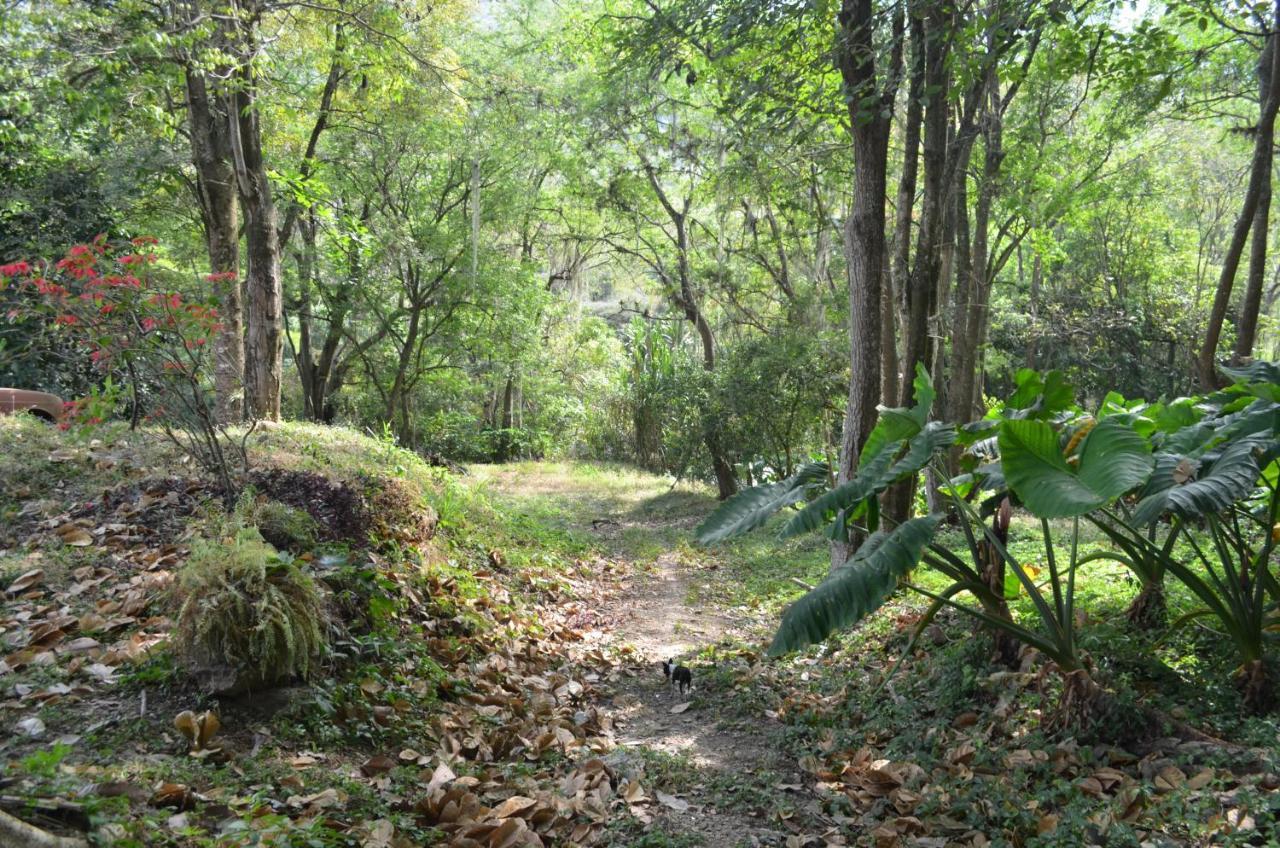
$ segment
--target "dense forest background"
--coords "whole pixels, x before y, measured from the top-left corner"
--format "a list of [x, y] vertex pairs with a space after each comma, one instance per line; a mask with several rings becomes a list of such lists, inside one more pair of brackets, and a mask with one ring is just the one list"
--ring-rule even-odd
[[[358, 425], [421, 452], [463, 461], [568, 455], [633, 461], [653, 470], [716, 482], [722, 496], [861, 443], [879, 405], [904, 401], [919, 362], [931, 373], [949, 418], [967, 421], [1014, 387], [1020, 368], [1059, 369], [1091, 405], [1111, 389], [1131, 398], [1173, 398], [1212, 383], [1217, 359], [1280, 358], [1280, 263], [1268, 253], [1279, 8], [1250, 3], [1005, 0], [966, 2], [615, 0], [220, 2], [5, 0], [0, 35], [0, 261], [51, 259], [96, 236], [158, 238], [160, 263], [186, 286], [217, 297], [225, 319], [216, 348], [219, 414], [225, 419], [293, 417]], [[101, 383], [104, 371], [58, 338], [57, 327], [24, 314], [14, 287], [0, 301], [0, 383], [82, 396]]]

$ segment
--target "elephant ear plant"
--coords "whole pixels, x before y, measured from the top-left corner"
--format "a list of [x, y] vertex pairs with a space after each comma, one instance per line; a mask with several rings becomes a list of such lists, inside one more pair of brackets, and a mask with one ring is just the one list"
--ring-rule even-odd
[[1280, 370], [1271, 363], [1258, 362], [1241, 369], [1223, 369], [1237, 383], [1199, 403], [1203, 415], [1179, 428], [1153, 434], [1156, 468], [1131, 510], [1121, 503], [1090, 518], [1119, 549], [1095, 554], [1093, 558], [1114, 560], [1132, 569], [1147, 584], [1171, 573], [1201, 605], [1175, 621], [1175, 625], [1207, 617], [1215, 619], [1241, 661], [1235, 675], [1246, 711], [1264, 713], [1277, 706], [1277, 686], [1272, 654], [1280, 624], [1280, 586], [1275, 575], [1274, 553], [1280, 534], [1280, 474], [1276, 461], [1280, 449]]
[[[839, 629], [853, 626], [882, 606], [900, 585], [932, 600], [917, 629], [917, 635], [943, 607], [952, 607], [1045, 656], [1064, 682], [1060, 708], [1047, 718], [1052, 726], [1078, 731], [1096, 729], [1108, 734], [1126, 732], [1113, 718], [1112, 699], [1092, 678], [1076, 639], [1075, 590], [1077, 571], [1084, 561], [1079, 552], [1080, 518], [1144, 484], [1155, 467], [1148, 443], [1121, 417], [1096, 423], [1078, 420], [1056, 403], [1052, 421], [1036, 419], [1037, 409], [1009, 407], [1017, 417], [999, 419], [976, 430], [993, 435], [1000, 459], [967, 476], [966, 490], [957, 484], [943, 487], [968, 548], [956, 554], [936, 538], [942, 514], [911, 519], [892, 529], [879, 528], [875, 497], [898, 479], [929, 465], [944, 479], [947, 450], [954, 440], [955, 427], [925, 420], [920, 401], [913, 410], [884, 410], [872, 437], [888, 433], [871, 453], [864, 450], [857, 475], [847, 483], [816, 496], [782, 527], [783, 537], [826, 525], [829, 537], [840, 538], [850, 520], [864, 520], [870, 534], [850, 559], [787, 610], [771, 646], [771, 654], [780, 655], [820, 641]], [[1000, 519], [989, 528], [970, 499], [984, 485], [992, 490], [994, 504], [1013, 496], [1039, 519], [1048, 580], [1037, 583], [1037, 572], [1008, 550]], [[721, 540], [763, 524], [768, 514], [816, 493], [817, 483], [793, 484], [786, 497], [762, 498], [747, 491], [737, 497], [755, 503], [751, 522], [744, 522], [734, 500], [722, 505], [697, 531], [703, 543]], [[1005, 567], [1031, 601], [1035, 616], [1024, 624], [1008, 615], [1002, 584], [993, 588], [987, 567], [993, 559]], [[910, 581], [910, 574], [922, 563], [952, 581], [939, 592]], [[1070, 519], [1067, 561], [1060, 561], [1050, 520]], [[917, 400], [931, 398], [918, 379]], [[978, 601], [976, 605], [960, 602], [966, 592]], [[919, 426], [901, 428], [904, 418], [912, 418]], [[1046, 397], [1040, 382], [1039, 402]]]

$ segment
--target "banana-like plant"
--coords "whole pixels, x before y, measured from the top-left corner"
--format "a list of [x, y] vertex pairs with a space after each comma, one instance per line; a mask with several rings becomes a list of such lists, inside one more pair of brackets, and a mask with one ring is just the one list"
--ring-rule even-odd
[[[1235, 674], [1247, 709], [1258, 713], [1275, 707], [1278, 695], [1270, 649], [1280, 629], [1280, 589], [1271, 560], [1280, 534], [1275, 529], [1280, 518], [1280, 472], [1275, 461], [1280, 452], [1280, 370], [1272, 363], [1257, 362], [1240, 369], [1224, 369], [1236, 384], [1204, 400], [1205, 415], [1171, 431], [1153, 433], [1156, 468], [1131, 512], [1121, 506], [1090, 517], [1120, 550], [1095, 553], [1092, 558], [1117, 561], [1133, 570], [1147, 584], [1171, 573], [1203, 605], [1178, 619], [1175, 625], [1206, 617], [1214, 618], [1242, 661]], [[1192, 553], [1183, 559], [1175, 544], [1181, 538]], [[1169, 528], [1163, 540], [1157, 540], [1157, 529], [1167, 519]]]
[[[958, 555], [936, 540], [941, 514], [912, 519], [890, 530], [879, 529], [876, 497], [895, 481], [930, 464], [942, 474], [946, 450], [956, 439], [954, 427], [926, 420], [933, 391], [922, 371], [917, 378], [916, 406], [908, 410], [884, 410], [853, 479], [814, 498], [782, 527], [783, 537], [827, 526], [829, 537], [840, 538], [851, 519], [863, 518], [871, 534], [848, 561], [787, 610], [769, 651], [775, 656], [818, 642], [840, 629], [853, 626], [881, 607], [901, 584], [932, 599], [917, 627], [916, 635], [945, 607], [953, 607], [1047, 656], [1065, 679], [1063, 725], [1077, 726], [1092, 719], [1105, 694], [1090, 677], [1076, 640], [1075, 585], [1081, 558], [1078, 544], [1079, 518], [1145, 483], [1154, 467], [1148, 443], [1119, 417], [1068, 435], [1038, 415], [1059, 417], [1061, 390], [1051, 389], [1054, 399], [1046, 401], [1046, 384], [1026, 380], [1032, 405], [1017, 407], [1024, 414], [996, 421], [993, 426], [1001, 463], [971, 477], [971, 484], [993, 480], [1012, 491], [1040, 519], [1048, 573], [1047, 588], [1037, 581], [1038, 572], [1009, 551], [998, 522], [991, 528], [956, 485], [943, 486], [966, 537], [967, 556]], [[720, 507], [699, 529], [699, 540], [710, 543], [761, 526], [772, 513], [809, 495], [818, 484], [816, 475], [805, 482], [796, 478], [758, 492], [747, 492]], [[993, 558], [1009, 571], [1032, 602], [1036, 617], [1027, 623], [1013, 620], [1004, 603], [1003, 586], [992, 587], [983, 567]], [[1048, 519], [1073, 518], [1070, 558], [1060, 565]], [[939, 593], [905, 580], [921, 562], [950, 578], [951, 584]], [[966, 592], [979, 601], [976, 607], [959, 599]]]

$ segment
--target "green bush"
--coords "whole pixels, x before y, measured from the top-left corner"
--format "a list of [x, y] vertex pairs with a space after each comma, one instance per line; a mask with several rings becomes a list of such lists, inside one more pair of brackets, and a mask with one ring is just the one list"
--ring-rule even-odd
[[234, 527], [229, 537], [197, 540], [186, 565], [178, 576], [177, 593], [180, 606], [174, 631], [175, 652], [184, 666], [210, 691], [228, 695], [271, 685], [295, 675], [305, 679], [312, 674], [327, 649], [327, 619], [322, 591], [290, 558], [279, 555], [254, 527]]

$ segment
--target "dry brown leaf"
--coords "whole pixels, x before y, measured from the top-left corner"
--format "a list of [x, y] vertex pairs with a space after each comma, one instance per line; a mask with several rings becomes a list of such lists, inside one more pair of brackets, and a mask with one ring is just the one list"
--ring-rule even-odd
[[449, 766], [444, 763], [440, 763], [432, 774], [426, 789], [429, 793], [455, 780], [457, 776]]
[[682, 713], [689, 709], [692, 702], [683, 702], [673, 706], [669, 711], [673, 714], [677, 714]]
[[72, 524], [68, 524], [60, 527], [55, 531], [65, 545], [76, 547], [86, 547], [93, 544], [93, 537], [86, 529], [78, 525]]
[[1185, 784], [1187, 779], [1185, 774], [1175, 766], [1170, 765], [1162, 768], [1156, 775], [1153, 781], [1154, 787], [1158, 793], [1163, 794], [1173, 791]]
[[515, 795], [508, 798], [492, 811], [492, 815], [496, 818], [507, 818], [518, 815], [528, 810], [538, 803], [535, 799], [524, 796]]
[[1187, 788], [1193, 790], [1199, 790], [1204, 788], [1210, 784], [1215, 778], [1215, 771], [1211, 768], [1204, 768], [1198, 772], [1186, 781]]
[[366, 777], [371, 777], [388, 772], [395, 768], [397, 764], [396, 761], [385, 755], [375, 755], [363, 763], [360, 767], [361, 773]]
[[19, 594], [37, 585], [43, 581], [45, 577], [45, 572], [41, 569], [37, 568], [28, 571], [21, 575], [11, 583], [6, 591], [10, 594]]
[[151, 806], [172, 808], [180, 811], [189, 809], [194, 806], [195, 800], [194, 795], [187, 785], [173, 783], [162, 783], [151, 796], [150, 800]]

